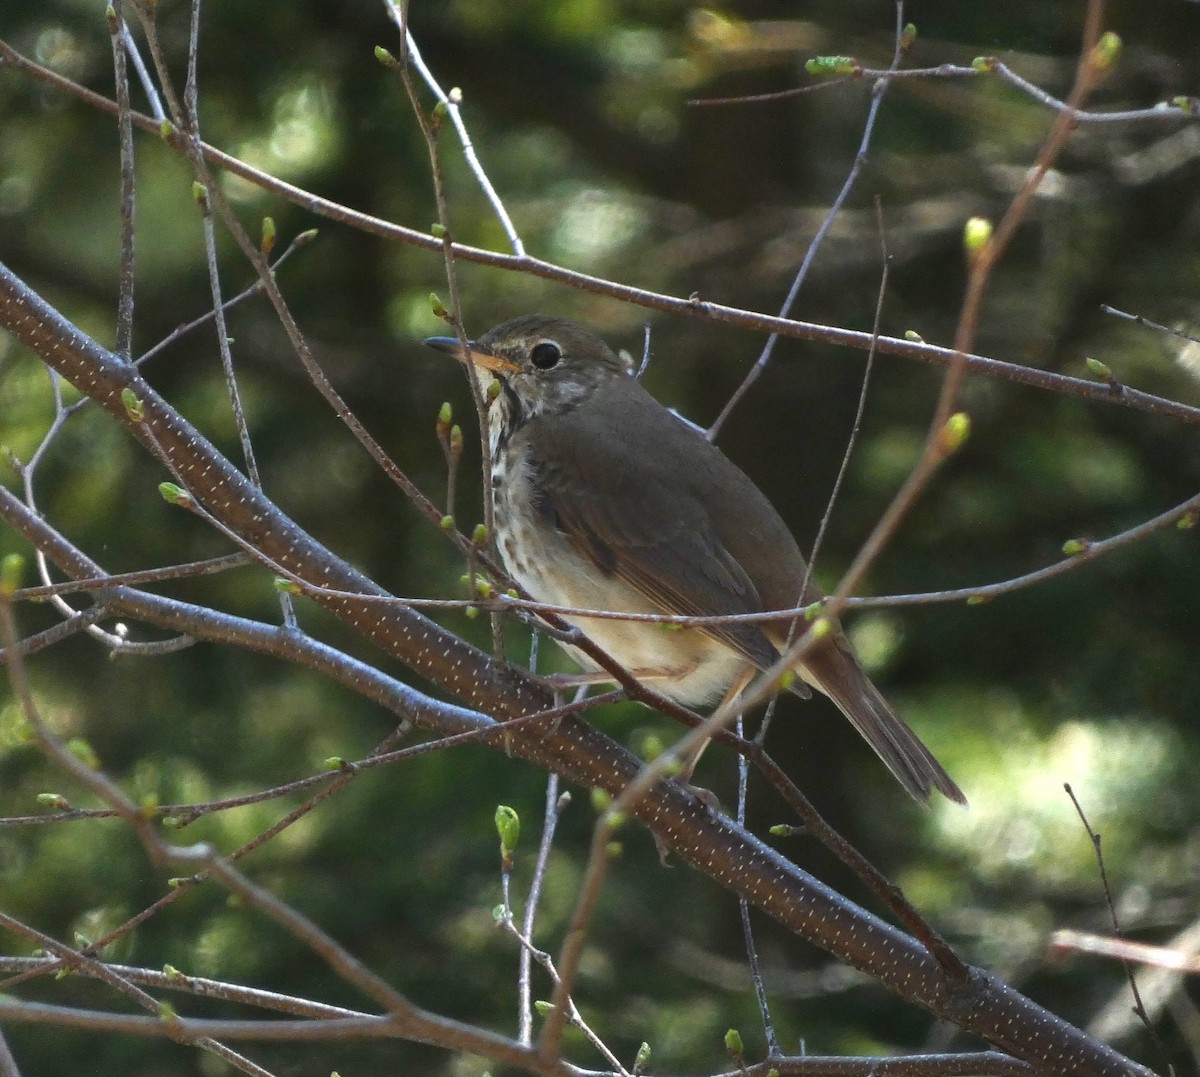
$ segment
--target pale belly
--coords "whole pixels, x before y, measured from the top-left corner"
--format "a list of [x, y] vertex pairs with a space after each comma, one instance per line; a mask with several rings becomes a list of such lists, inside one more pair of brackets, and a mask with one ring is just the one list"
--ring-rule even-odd
[[[563, 619], [580, 628], [589, 638], [648, 685], [681, 703], [698, 705], [718, 699], [747, 665], [745, 659], [723, 644], [693, 629], [673, 630], [659, 623], [636, 622], [563, 614]], [[509, 574], [538, 601], [580, 609], [636, 613], [664, 613], [617, 576], [605, 574], [581, 555], [554, 529], [524, 526], [511, 512], [509, 500], [513, 475], [500, 473], [495, 506], [500, 555]], [[590, 672], [600, 668], [576, 648], [564, 647], [580, 665]]]

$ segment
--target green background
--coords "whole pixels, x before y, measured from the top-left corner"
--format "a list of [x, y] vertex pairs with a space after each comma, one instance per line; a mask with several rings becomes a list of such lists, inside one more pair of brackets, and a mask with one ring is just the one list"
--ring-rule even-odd
[[[1099, 831], [1122, 925], [1141, 940], [1164, 943], [1196, 918], [1200, 888], [1198, 569], [1194, 533], [1169, 530], [1062, 578], [982, 606], [947, 604], [862, 613], [847, 624], [875, 678], [968, 792], [972, 809], [914, 807], [831, 706], [784, 701], [767, 745], [820, 809], [898, 881], [964, 953], [1075, 1022], [1087, 1023], [1115, 994], [1125, 974], [1107, 959], [1046, 956], [1053, 929], [1110, 930], [1091, 846], [1061, 785], [1070, 782]], [[693, 99], [781, 90], [805, 82], [803, 59], [831, 52], [882, 68], [891, 56], [895, 9], [884, 3], [733, 4], [716, 12], [681, 2], [414, 2], [412, 29], [442, 84], [461, 86], [473, 141], [532, 254], [628, 284], [773, 312], [855, 157], [870, 89], [861, 81], [768, 103], [698, 108]], [[493, 808], [510, 803], [526, 823], [515, 887], [527, 886], [545, 776], [497, 752], [465, 747], [366, 775], [244, 863], [252, 878], [296, 905], [422, 1007], [513, 1033], [516, 948], [490, 921], [500, 891]], [[1084, 376], [1091, 355], [1130, 385], [1193, 403], [1199, 348], [1102, 314], [1101, 302], [1183, 328], [1200, 322], [1200, 126], [1157, 122], [1086, 128], [1073, 138], [990, 286], [976, 350], [1003, 360]], [[1065, 539], [1116, 534], [1195, 494], [1200, 461], [1193, 430], [1181, 422], [971, 376], [962, 391], [973, 434], [917, 506], [868, 580], [873, 594], [927, 591], [999, 581], [1056, 560]], [[40, 705], [59, 734], [87, 738], [107, 772], [134, 796], [194, 802], [278, 784], [367, 751], [394, 726], [390, 716], [305, 671], [209, 644], [158, 660], [116, 659], [79, 637], [29, 661]], [[200, 67], [203, 135], [213, 144], [325, 197], [424, 231], [436, 218], [426, 152], [398, 80], [372, 59], [374, 45], [397, 46], [381, 4], [211, 2], [203, 10]], [[806, 320], [869, 330], [882, 271], [873, 199], [880, 198], [892, 263], [882, 331], [950, 343], [965, 279], [961, 226], [972, 213], [998, 217], [1036, 154], [1051, 114], [997, 79], [903, 81], [888, 91], [864, 172], [816, 261], [793, 313]], [[479, 516], [470, 398], [460, 372], [418, 343], [441, 330], [427, 296], [447, 296], [441, 257], [332, 224], [238, 181], [224, 187], [252, 234], [269, 213], [284, 242], [316, 225], [321, 235], [278, 275], [317, 357], [356, 413], [424, 490], [440, 502], [447, 483], [433, 420], [448, 399], [468, 429], [457, 516], [468, 528]], [[720, 1037], [737, 1025], [754, 1059], [762, 1050], [733, 898], [688, 868], [663, 868], [647, 833], [630, 830], [601, 899], [576, 997], [586, 1017], [626, 1063], [647, 1039], [659, 1073], [726, 1069]], [[462, 598], [460, 558], [374, 467], [310, 387], [267, 303], [255, 299], [230, 316], [236, 359], [267, 493], [317, 537], [398, 595]], [[114, 341], [118, 240], [116, 131], [109, 117], [0, 67], [0, 259], [106, 345]], [[864, 355], [786, 340], [720, 439], [810, 548], [853, 422]], [[225, 553], [225, 542], [157, 496], [164, 472], [92, 408], [72, 418], [36, 472], [39, 509], [112, 572]], [[635, 354], [652, 326], [651, 391], [699, 423], [711, 422], [758, 353], [761, 338], [464, 262], [458, 268], [469, 332], [534, 309], [576, 317]], [[126, 827], [112, 821], [0, 828], [0, 907], [61, 939], [96, 935], [160, 896], [165, 884]], [[757, 926], [784, 1050], [871, 1052], [977, 1047], [765, 922]], [[146, 924], [112, 957], [362, 1006], [303, 946], [208, 886]], [[200, 223], [184, 163], [155, 139], [137, 136], [137, 354], [208, 307]], [[816, 571], [832, 587], [917, 456], [940, 382], [936, 369], [884, 356], [876, 364], [862, 432]], [[1067, 93], [1080, 38], [1080, 3], [927, 4], [905, 11], [921, 32], [910, 65], [963, 64], [992, 53], [1056, 96]], [[1096, 109], [1138, 108], [1200, 88], [1200, 4], [1112, 4], [1107, 23], [1126, 43], [1119, 67], [1093, 97]], [[226, 1073], [199, 1052], [165, 1043], [13, 1025], [4, 1030], [28, 1075]], [[111, 96], [111, 48], [97, 4], [6, 0], [0, 37], [54, 69]], [[187, 335], [148, 367], [151, 382], [235, 459], [237, 447], [210, 328]], [[483, 1073], [484, 1063], [398, 1042], [248, 1049], [274, 1073]], [[27, 460], [53, 414], [47, 376], [33, 357], [0, 334], [0, 440]], [[24, 742], [12, 697], [0, 694], [0, 816], [31, 815], [43, 790], [91, 803]], [[556, 950], [577, 889], [593, 817], [585, 790], [574, 790], [550, 866], [537, 943]], [[447, 130], [442, 151], [457, 239], [504, 250], [504, 238]], [[269, 620], [278, 608], [265, 573], [247, 569], [164, 591]], [[231, 850], [295, 805], [294, 799], [220, 814], [180, 833]], [[1200, 1036], [1185, 982], [1158, 1030], [1177, 1073], [1197, 1073]], [[596, 714], [606, 732], [637, 749], [673, 725], [631, 704]], [[107, 990], [74, 979], [23, 986], [21, 998], [120, 1008]], [[784, 851], [856, 900], [870, 900], [826, 853], [798, 837]], [[176, 79], [185, 72], [187, 9], [160, 0], [159, 24]], [[368, 659], [374, 652], [301, 602], [304, 626]], [[710, 751], [700, 778], [728, 799], [732, 758]], [[779, 802], [755, 788], [749, 814], [756, 831], [786, 818]], [[223, 284], [231, 294], [253, 276], [223, 236]], [[1120, 1045], [1160, 1069], [1165, 1056], [1137, 1035]], [[485, 625], [448, 612], [442, 622], [484, 644]], [[177, 999], [180, 1012], [245, 1016], [245, 1011]], [[52, 623], [45, 608], [20, 608], [24, 631]], [[0, 550], [24, 550], [16, 535], [0, 531]], [[25, 941], [3, 936], [3, 952], [28, 953]], [[601, 1062], [572, 1040], [580, 1064]]]

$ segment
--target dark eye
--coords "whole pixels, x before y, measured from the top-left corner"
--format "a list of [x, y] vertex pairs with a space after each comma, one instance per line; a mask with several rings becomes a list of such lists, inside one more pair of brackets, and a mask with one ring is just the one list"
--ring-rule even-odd
[[534, 366], [543, 370], [549, 369], [557, 365], [562, 355], [561, 350], [557, 344], [549, 341], [543, 341], [532, 348], [530, 355], [530, 359]]

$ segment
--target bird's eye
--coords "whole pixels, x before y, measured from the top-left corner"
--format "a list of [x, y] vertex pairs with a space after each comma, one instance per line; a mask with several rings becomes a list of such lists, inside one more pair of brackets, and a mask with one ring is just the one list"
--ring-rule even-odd
[[534, 346], [530, 353], [530, 359], [533, 365], [539, 369], [546, 370], [552, 368], [561, 360], [562, 352], [558, 345], [550, 341], [543, 341]]

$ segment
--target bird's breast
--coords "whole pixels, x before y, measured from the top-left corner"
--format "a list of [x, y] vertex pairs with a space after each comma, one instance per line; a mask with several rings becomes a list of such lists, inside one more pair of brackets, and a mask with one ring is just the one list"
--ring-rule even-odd
[[[663, 613], [662, 609], [615, 573], [604, 571], [576, 549], [538, 504], [535, 470], [529, 453], [519, 437], [507, 440], [492, 438], [499, 449], [493, 457], [492, 476], [494, 515], [498, 548], [506, 570], [535, 600], [577, 610], [597, 610], [630, 613]], [[744, 665], [744, 660], [725, 645], [696, 630], [675, 631], [662, 624], [563, 614], [564, 619], [583, 630], [590, 639], [657, 690], [686, 704], [700, 704], [718, 698]], [[566, 648], [586, 669], [598, 668], [587, 657], [573, 648]]]

